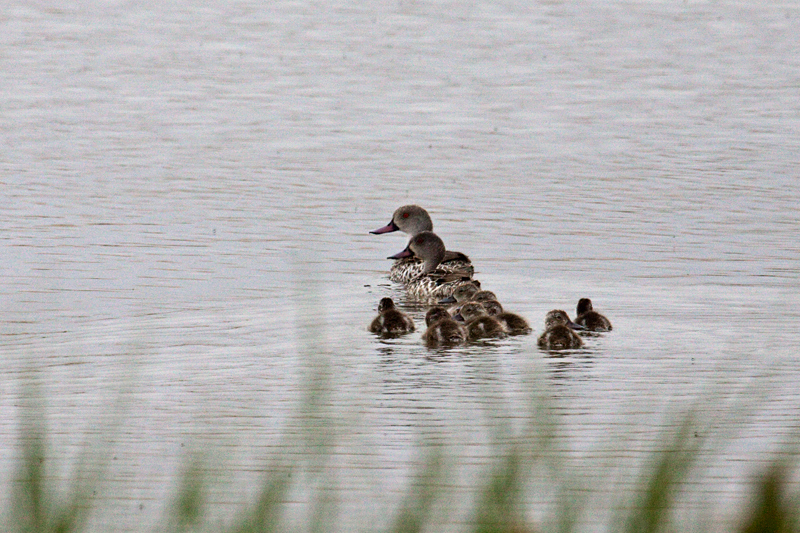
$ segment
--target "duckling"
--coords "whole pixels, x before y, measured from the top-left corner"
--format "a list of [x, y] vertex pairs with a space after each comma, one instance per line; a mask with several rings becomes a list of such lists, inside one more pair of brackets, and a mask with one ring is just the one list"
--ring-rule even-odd
[[452, 315], [447, 311], [447, 309], [441, 306], [432, 306], [426, 313], [425, 318], [426, 326], [430, 327], [431, 325], [440, 320], [445, 319], [452, 319]]
[[480, 282], [477, 280], [472, 280], [472, 284], [464, 284], [457, 287], [453, 292], [453, 294], [440, 300], [438, 304], [445, 304], [449, 303], [454, 304], [450, 309], [451, 314], [456, 315], [462, 304], [472, 301], [484, 302], [497, 300], [496, 295], [490, 291], [480, 289]]
[[393, 336], [400, 335], [414, 331], [415, 327], [412, 319], [407, 315], [396, 308], [392, 298], [385, 297], [380, 300], [378, 307], [379, 314], [372, 322], [369, 328], [371, 332], [385, 336]]
[[566, 312], [562, 310], [552, 310], [546, 315], [545, 322], [545, 330], [538, 340], [539, 347], [544, 349], [555, 350], [575, 348], [579, 348], [583, 346], [583, 341], [572, 329], [583, 329], [582, 326], [573, 323], [569, 318]]
[[488, 315], [496, 317], [504, 312], [501, 304], [496, 300], [488, 300], [480, 302], [483, 307]]
[[603, 315], [593, 310], [592, 301], [587, 298], [581, 298], [578, 303], [577, 308], [577, 315], [575, 321], [576, 324], [583, 326], [589, 331], [602, 332], [612, 331], [612, 326], [609, 320]]
[[428, 348], [433, 348], [451, 346], [462, 344], [466, 341], [467, 337], [466, 329], [452, 318], [445, 308], [437, 306], [429, 309], [425, 318], [427, 329], [423, 334], [422, 338]]
[[492, 291], [484, 290], [480, 290], [473, 295], [471, 301], [478, 302], [492, 301], [497, 301], [497, 297]]
[[402, 251], [390, 257], [392, 259], [417, 258], [422, 262], [417, 262], [414, 266], [415, 275], [405, 282], [407, 292], [412, 297], [418, 300], [437, 300], [451, 294], [459, 286], [472, 283], [473, 272], [471, 266], [464, 270], [457, 270], [454, 264], [442, 264], [445, 254], [445, 247], [443, 242], [434, 232], [424, 231], [411, 238], [407, 247]]
[[471, 283], [458, 285], [451, 295], [439, 300], [438, 304], [449, 304], [448, 311], [452, 317], [453, 316], [457, 315], [462, 305], [470, 301], [471, 297], [480, 290], [480, 282], [473, 279]]
[[504, 311], [502, 305], [496, 300], [487, 300], [480, 302], [488, 315], [493, 317], [499, 321], [505, 328], [509, 335], [522, 335], [530, 333], [532, 331], [526, 320], [522, 317], [516, 314]]
[[[375, 234], [380, 234], [399, 231], [415, 236], [425, 231], [432, 232], [433, 228], [432, 220], [425, 209], [416, 205], [407, 205], [399, 208], [395, 211], [389, 223], [385, 226], [369, 232]], [[411, 257], [396, 261], [391, 268], [389, 277], [393, 281], [405, 283], [412, 280], [418, 276], [421, 262], [418, 258]], [[473, 268], [469, 257], [460, 252], [446, 250], [444, 257], [441, 261], [442, 267], [454, 271], [465, 271]]]
[[476, 340], [484, 338], [492, 338], [505, 337], [507, 332], [504, 326], [495, 318], [488, 315], [482, 305], [477, 302], [468, 302], [462, 306], [460, 311], [456, 318], [461, 317], [466, 324], [469, 340]]

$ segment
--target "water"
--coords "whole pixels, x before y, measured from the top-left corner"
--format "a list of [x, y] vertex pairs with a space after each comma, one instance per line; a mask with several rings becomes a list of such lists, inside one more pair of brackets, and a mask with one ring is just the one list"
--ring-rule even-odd
[[[473, 485], [498, 451], [489, 444], [500, 426], [517, 435], [536, 419], [529, 407], [539, 395], [552, 401], [562, 431], [556, 443], [591, 481], [600, 512], [613, 489], [600, 489], [619, 469], [634, 468], [678, 411], [711, 394], [702, 416], [736, 434], [709, 462], [706, 481], [689, 489], [686, 503], [730, 519], [752, 475], [798, 430], [797, 361], [798, 211], [800, 3], [757, 6], [736, 2], [531, 2], [257, 3], [137, 4], [110, 2], [58, 8], [18, 0], [0, 12], [2, 172], [2, 394], [3, 504], [8, 504], [24, 378], [33, 367], [45, 395], [54, 479], [65, 483], [83, 442], [106, 432], [111, 463], [92, 524], [99, 531], [152, 529], [165, 514], [167, 493], [190, 450], [215, 448], [216, 503], [221, 516], [251, 499], [270, 459], [279, 453], [314, 463], [296, 442], [308, 435], [297, 415], [309, 402], [336, 418], [337, 446], [327, 469], [341, 491], [342, 531], [354, 524], [386, 524], [418, 461], [420, 438], [451, 443], [459, 464], [451, 503], [440, 531], [464, 531]], [[440, 353], [424, 349], [417, 334], [384, 342], [365, 332], [380, 297], [394, 295], [422, 325], [422, 313], [386, 280], [387, 256], [404, 248], [404, 236], [367, 234], [387, 222], [396, 206], [413, 202], [427, 207], [448, 247], [470, 254], [483, 285], [536, 327], [533, 335]], [[545, 313], [554, 307], [573, 311], [579, 297], [589, 297], [614, 323], [614, 332], [588, 340], [586, 350], [552, 357], [535, 347]], [[539, 520], [552, 508], [546, 490], [530, 497], [530, 513]], [[742, 419], [735, 399], [755, 393], [752, 417]], [[328, 393], [308, 399], [316, 379], [326, 379]], [[298, 521], [305, 495], [295, 494]]]

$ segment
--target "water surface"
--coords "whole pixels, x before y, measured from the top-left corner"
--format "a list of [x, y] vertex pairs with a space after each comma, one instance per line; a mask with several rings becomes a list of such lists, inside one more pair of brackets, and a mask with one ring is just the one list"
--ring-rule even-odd
[[[138, 531], [156, 528], [182, 463], [193, 449], [213, 449], [214, 513], [221, 517], [249, 502], [275, 456], [314, 466], [320, 459], [300, 443], [332, 430], [337, 443], [309, 485], [334, 479], [343, 531], [386, 524], [407, 488], [425, 439], [447, 444], [456, 464], [450, 502], [441, 511], [439, 531], [466, 531], [470, 498], [501, 446], [537, 424], [536, 399], [545, 397], [561, 428], [553, 447], [586, 481], [599, 518], [585, 517], [587, 530], [601, 530], [616, 489], [632, 487], [635, 469], [679, 413], [702, 397], [701, 418], [713, 429], [734, 434], [709, 458], [704, 480], [682, 494], [685, 507], [732, 519], [748, 482], [798, 429], [797, 288], [800, 122], [799, 4], [792, 2], [755, 7], [741, 2], [521, 2], [223, 3], [145, 5], [117, 2], [55, 7], [17, 0], [0, 12], [3, 208], [0, 213], [2, 340], [2, 502], [8, 504], [25, 382], [32, 368], [44, 390], [53, 480], [65, 482], [84, 442], [104, 434], [112, 461], [92, 519], [93, 530]], [[385, 342], [365, 331], [380, 297], [392, 295], [422, 324], [423, 311], [387, 280], [388, 256], [406, 246], [403, 234], [368, 235], [405, 202], [426, 206], [448, 247], [470, 254], [482, 284], [534, 325], [534, 334], [440, 353], [426, 350], [416, 334]], [[586, 349], [552, 356], [535, 347], [544, 316], [553, 307], [573, 312], [579, 297], [589, 297], [614, 323], [613, 333], [587, 339]], [[546, 476], [537, 476], [527, 502], [534, 521], [546, 520], [553, 507]], [[314, 431], [301, 414], [310, 404], [337, 422]], [[302, 523], [310, 495], [295, 491], [292, 520]], [[736, 401], [754, 394], [747, 419]]]

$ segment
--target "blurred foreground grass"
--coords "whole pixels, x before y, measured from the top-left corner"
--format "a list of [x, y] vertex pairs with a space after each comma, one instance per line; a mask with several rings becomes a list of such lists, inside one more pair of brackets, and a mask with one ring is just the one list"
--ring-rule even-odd
[[[531, 533], [541, 531], [573, 532], [586, 527], [578, 518], [590, 512], [588, 501], [569, 489], [573, 480], [559, 477], [558, 460], [553, 461], [549, 443], [555, 421], [549, 419], [533, 430], [537, 437], [497, 446], [495, 459], [478, 482], [471, 521], [463, 530], [478, 533]], [[210, 481], [205, 456], [188, 456], [158, 531], [173, 532], [220, 531], [234, 533], [294, 531], [285, 519], [288, 494], [295, 484], [309, 484], [302, 488], [312, 496], [308, 529], [313, 532], [337, 531], [335, 505], [324, 495], [319, 478], [301, 470], [323, 466], [334, 452], [324, 428], [306, 431], [307, 444], [315, 450], [315, 465], [292, 464], [287, 457], [272, 457], [264, 472], [268, 473], [246, 508], [220, 521], [208, 519]], [[32, 418], [19, 425], [17, 466], [11, 489], [10, 509], [5, 509], [3, 531], [25, 533], [62, 533], [92, 531], [91, 514], [98, 502], [93, 498], [108, 461], [87, 446], [67, 488], [55, 486], [47, 471], [47, 432], [42, 422], [44, 405], [35, 388], [26, 391], [27, 416]], [[684, 531], [675, 516], [686, 513], [677, 497], [684, 483], [698, 473], [704, 444], [693, 411], [673, 414], [678, 422], [663, 432], [638, 474], [634, 490], [618, 499], [618, 508], [602, 531], [638, 533]], [[436, 531], [437, 512], [452, 482], [453, 459], [447, 455], [447, 446], [422, 443], [418, 447], [420, 461], [402, 498], [398, 498], [388, 527], [379, 529], [367, 523], [360, 531], [385, 531], [393, 533]], [[752, 480], [748, 504], [724, 523], [735, 524], [731, 532], [798, 532], [797, 495], [790, 480], [796, 469], [794, 454], [787, 453], [769, 462], [762, 472]], [[532, 518], [526, 496], [531, 487], [532, 471], [548, 470], [557, 497], [555, 519], [545, 521]], [[319, 395], [325, 393], [324, 376], [308, 386], [316, 392], [309, 393], [304, 410], [316, 417], [325, 415]], [[696, 529], [718, 531], [712, 523]], [[692, 523], [703, 524], [701, 516]]]

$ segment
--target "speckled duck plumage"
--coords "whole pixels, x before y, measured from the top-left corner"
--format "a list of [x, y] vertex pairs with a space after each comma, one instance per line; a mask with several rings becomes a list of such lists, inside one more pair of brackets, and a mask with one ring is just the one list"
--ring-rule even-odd
[[456, 270], [446, 265], [442, 265], [446, 255], [443, 241], [435, 234], [429, 231], [424, 231], [412, 237], [407, 247], [402, 251], [389, 258], [395, 259], [416, 258], [421, 261], [414, 275], [404, 282], [407, 293], [410, 298], [420, 301], [436, 301], [451, 295], [459, 286], [472, 283], [473, 272], [471, 268], [467, 270]]
[[[390, 280], [401, 283], [407, 283], [418, 278], [422, 275], [424, 268], [424, 261], [417, 257], [408, 257], [396, 260], [390, 269], [389, 276]], [[443, 273], [455, 275], [460, 279], [466, 276], [470, 278], [474, 275], [474, 269], [468, 257], [462, 253], [445, 251], [445, 257], [439, 265], [437, 269]]]
[[[424, 208], [416, 205], [405, 205], [394, 211], [392, 218], [388, 224], [369, 233], [380, 234], [400, 231], [408, 234], [413, 237], [420, 233], [433, 231], [433, 224], [429, 214]], [[390, 270], [390, 279], [395, 282], [406, 283], [419, 277], [424, 267], [423, 261], [415, 256], [396, 260]], [[443, 271], [455, 273], [465, 272], [472, 276], [473, 268], [469, 258], [463, 253], [450, 251], [446, 251], [440, 267]]]

